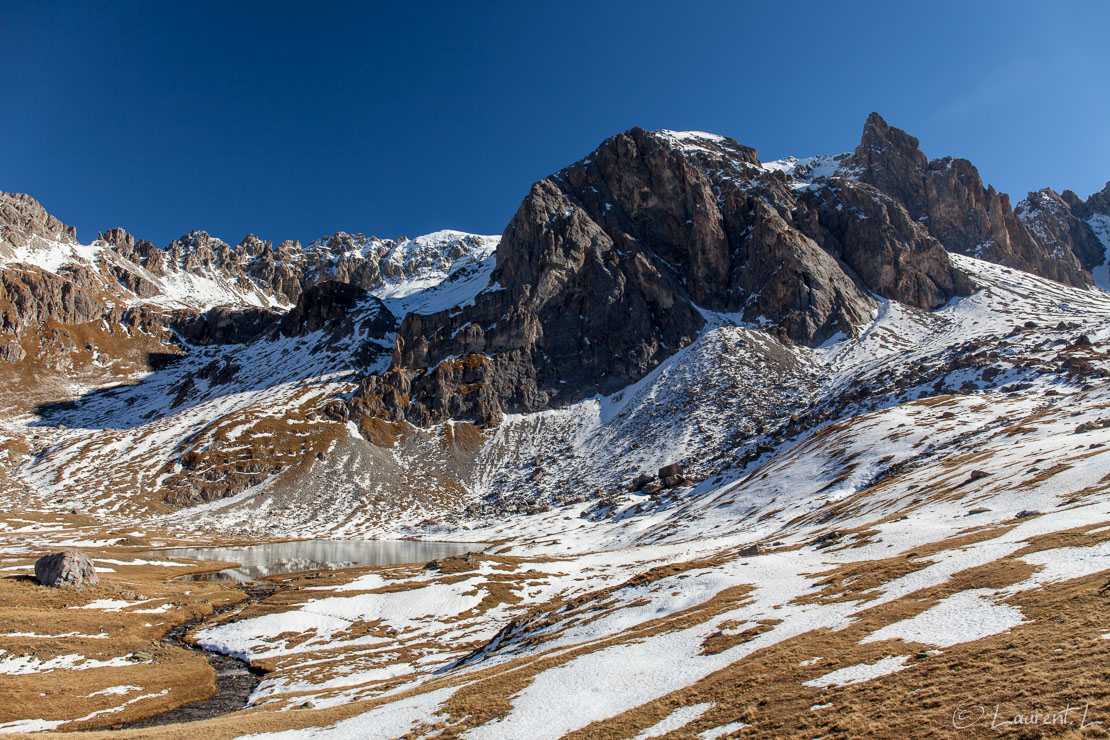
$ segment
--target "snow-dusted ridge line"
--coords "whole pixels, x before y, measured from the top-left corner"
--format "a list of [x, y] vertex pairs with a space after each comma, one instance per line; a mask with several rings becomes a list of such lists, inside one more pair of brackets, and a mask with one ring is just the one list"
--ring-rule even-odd
[[[233, 266], [208, 263], [186, 267], [190, 256], [198, 252], [197, 242], [203, 232], [192, 232], [165, 266], [165, 271], [157, 274], [137, 262], [124, 258], [115, 246], [99, 239], [87, 245], [65, 240], [48, 240], [36, 235], [30, 238], [27, 245], [15, 248], [0, 248], [0, 268], [22, 265], [55, 273], [67, 267], [83, 267], [95, 272], [109, 265], [139, 277], [158, 288], [155, 296], [141, 297], [129, 292], [113, 278], [104, 273], [103, 283], [127, 303], [208, 309], [217, 306], [237, 306], [288, 309], [291, 304], [270, 292], [248, 273], [246, 283], [228, 270]], [[326, 266], [323, 272], [309, 271], [305, 276], [313, 280], [327, 279], [341, 268], [349, 270], [351, 261], [375, 260], [382, 276], [382, 285], [370, 287], [379, 297], [399, 299], [427, 290], [447, 280], [463, 266], [484, 263], [496, 250], [500, 237], [472, 234], [454, 230], [441, 230], [417, 237], [388, 240], [343, 233], [317, 239], [294, 251], [292, 259], [308, 268], [309, 260]], [[203, 234], [207, 250], [224, 250], [234, 258], [241, 248]], [[355, 244], [358, 248], [338, 251], [345, 242]], [[278, 246], [270, 246], [270, 251], [277, 254]]]

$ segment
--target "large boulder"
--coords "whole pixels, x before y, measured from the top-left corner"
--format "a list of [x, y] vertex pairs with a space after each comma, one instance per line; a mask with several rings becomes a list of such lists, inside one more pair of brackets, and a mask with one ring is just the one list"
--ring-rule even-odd
[[92, 562], [85, 554], [74, 551], [64, 551], [43, 556], [35, 564], [35, 578], [43, 585], [54, 587], [72, 587], [97, 584], [99, 580]]
[[674, 488], [685, 484], [689, 482], [684, 475], [684, 470], [680, 463], [672, 463], [660, 468], [658, 472], [659, 478], [662, 484], [666, 488]]

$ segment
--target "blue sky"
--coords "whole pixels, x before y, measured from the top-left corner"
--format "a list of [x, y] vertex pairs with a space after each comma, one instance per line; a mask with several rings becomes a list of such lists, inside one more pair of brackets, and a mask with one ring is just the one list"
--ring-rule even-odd
[[757, 148], [762, 159], [844, 151], [856, 146], [864, 119], [872, 109], [919, 138], [928, 156], [963, 155], [976, 163], [985, 179], [1018, 199], [1034, 187], [1072, 188], [1084, 197], [1110, 180], [1110, 2], [675, 2], [336, 3], [47, 3], [6, 0], [0, 4], [0, 71], [5, 95], [0, 114], [0, 190], [29, 192], [88, 241], [100, 230], [118, 224], [161, 245], [195, 227], [234, 242], [250, 231], [269, 239], [310, 239], [339, 229], [393, 237], [449, 228], [500, 234], [532, 182], [589, 153], [603, 138], [630, 127], [712, 130]]

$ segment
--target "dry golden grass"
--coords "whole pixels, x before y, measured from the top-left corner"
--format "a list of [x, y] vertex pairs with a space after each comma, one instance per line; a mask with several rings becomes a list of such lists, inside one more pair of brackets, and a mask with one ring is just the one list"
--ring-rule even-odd
[[401, 437], [403, 433], [403, 425], [382, 420], [375, 417], [366, 416], [359, 420], [359, 430], [363, 437], [372, 444], [385, 448], [393, 448]]
[[[210, 614], [215, 607], [241, 600], [244, 594], [221, 584], [167, 580], [171, 577], [198, 571], [199, 567], [128, 566], [113, 564], [116, 573], [101, 573], [99, 585], [75, 589], [50, 589], [23, 575], [0, 575], [0, 647], [6, 658], [24, 656], [43, 662], [73, 654], [103, 661], [149, 653], [151, 660], [136, 660], [123, 666], [74, 670], [60, 669], [23, 675], [0, 675], [0, 723], [31, 717], [43, 717], [45, 707], [49, 707], [49, 720], [78, 718], [118, 706], [123, 700], [144, 694], [161, 694], [115, 712], [109, 712], [66, 729], [85, 729], [137, 719], [215, 694], [215, 674], [205, 659], [197, 653], [167, 645], [160, 640], [170, 626]], [[79, 608], [101, 599], [142, 603], [118, 612]], [[99, 691], [121, 685], [142, 687], [128, 696], [95, 695]], [[133, 609], [154, 609], [169, 603], [170, 609], [155, 613], [137, 613]], [[128, 559], [129, 552], [111, 551], [113, 559]], [[28, 633], [61, 637], [19, 636]]]
[[[1104, 737], [1101, 727], [995, 728], [979, 725], [962, 730], [952, 726], [952, 715], [968, 700], [1011, 719], [1014, 713], [1089, 704], [1089, 719], [1110, 722], [1110, 642], [1100, 636], [1110, 630], [1110, 585], [1103, 574], [1021, 593], [1010, 600], [1031, 620], [1007, 633], [943, 649], [939, 654], [921, 652], [930, 646], [889, 641], [860, 644], [860, 640], [886, 625], [918, 614], [952, 593], [973, 588], [998, 588], [1027, 579], [1034, 568], [1016, 558], [1041, 549], [1092, 545], [1110, 538], [1110, 532], [1091, 532], [1093, 525], [1037, 538], [1011, 557], [958, 573], [945, 583], [863, 611], [845, 630], [810, 632], [760, 650], [687, 687], [570, 735], [579, 738], [630, 738], [682, 706], [710, 702], [714, 706], [685, 729], [666, 736], [681, 739], [738, 720], [749, 724], [742, 737], [783, 738], [932, 737]], [[467, 729], [507, 714], [515, 695], [539, 673], [605, 647], [712, 621], [747, 599], [747, 588], [728, 589], [699, 606], [638, 625], [624, 633], [554, 653], [520, 656], [498, 665], [428, 679], [421, 687], [405, 692], [402, 679], [383, 682], [378, 688], [400, 688], [393, 701], [415, 691], [457, 687], [434, 724], [422, 728], [435, 738], [462, 737]], [[247, 733], [325, 725], [364, 712], [386, 700], [380, 697], [340, 707], [283, 712], [259, 708], [194, 724], [111, 734], [115, 737], [234, 737]], [[1003, 533], [1007, 527], [981, 529], [907, 554], [828, 572], [823, 583], [826, 599], [867, 598], [873, 589], [916, 568], [938, 550], [957, 548]], [[602, 617], [614, 607], [614, 593], [695, 569], [713, 567], [732, 555], [652, 568], [620, 585], [543, 605], [517, 620], [531, 629], [547, 626], [557, 632], [569, 621]], [[437, 578], [453, 582], [475, 573], [478, 562], [496, 564], [498, 579], [479, 609], [484, 610], [519, 598], [519, 589], [535, 577], [526, 559], [448, 558]], [[907, 669], [866, 683], [825, 689], [808, 688], [802, 683], [844, 666], [877, 660], [889, 655], [914, 655]], [[337, 585], [363, 570], [314, 577], [295, 576], [284, 579], [288, 588], [266, 601], [249, 605], [243, 616], [286, 610], [321, 592], [303, 592], [303, 587]], [[774, 628], [775, 619], [749, 627], [722, 620], [703, 647], [707, 653], [720, 653]], [[378, 569], [387, 579], [386, 589], [410, 588], [411, 565]], [[351, 636], [390, 636], [373, 624], [352, 626]], [[55, 690], [87, 693], [67, 675], [61, 673]], [[24, 690], [21, 717], [43, 699]], [[415, 642], [404, 649], [413, 657], [436, 645]], [[342, 666], [343, 652], [313, 654]], [[153, 674], [140, 680], [148, 687], [169, 686]], [[169, 656], [143, 668], [172, 669]], [[32, 621], [43, 621], [58, 605], [49, 604]], [[285, 662], [275, 659], [267, 666], [281, 672]], [[531, 640], [541, 650], [547, 635]], [[106, 619], [105, 615], [80, 615], [81, 619]], [[811, 710], [811, 706], [829, 703], [831, 708]]]

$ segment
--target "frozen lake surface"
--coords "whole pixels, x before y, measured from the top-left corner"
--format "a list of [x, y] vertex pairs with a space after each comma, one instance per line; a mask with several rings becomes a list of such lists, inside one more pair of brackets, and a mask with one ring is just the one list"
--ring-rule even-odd
[[194, 580], [247, 582], [263, 576], [367, 566], [424, 562], [453, 555], [482, 551], [489, 543], [471, 543], [388, 540], [340, 540], [318, 539], [234, 547], [208, 547], [160, 549], [151, 553], [164, 557], [183, 558], [240, 563], [238, 567], [188, 577]]

